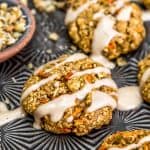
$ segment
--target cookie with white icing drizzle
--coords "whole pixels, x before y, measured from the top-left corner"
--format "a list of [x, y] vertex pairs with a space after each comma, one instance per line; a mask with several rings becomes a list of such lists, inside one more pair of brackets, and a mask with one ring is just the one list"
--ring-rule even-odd
[[150, 130], [134, 130], [132, 131], [126, 131], [118, 132], [107, 137], [106, 138], [102, 143], [99, 149], [100, 150], [149, 150], [150, 146]]
[[70, 36], [75, 44], [81, 48], [85, 53], [101, 54], [105, 55], [108, 59], [114, 59], [118, 57], [123, 54], [126, 54], [135, 50], [140, 44], [143, 40], [145, 36], [145, 30], [142, 19], [142, 13], [140, 9], [136, 4], [128, 2], [117, 0], [76, 0], [71, 3], [66, 15], [65, 22], [68, 27], [68, 31]]
[[141, 90], [141, 95], [142, 93], [143, 98], [145, 101], [150, 103], [150, 53], [149, 55], [139, 62], [139, 72], [138, 77]]
[[111, 71], [107, 68], [100, 64], [94, 61], [85, 55], [80, 53], [79, 53], [68, 56], [67, 54], [59, 58], [42, 66], [38, 69], [34, 73], [25, 84], [24, 89], [22, 96], [22, 105], [25, 111], [35, 117], [34, 127], [39, 128], [43, 128], [44, 130], [56, 133], [74, 133], [77, 135], [84, 135], [88, 133], [93, 129], [100, 128], [104, 125], [108, 125], [112, 118], [112, 111], [116, 108], [117, 104], [117, 87], [115, 83], [111, 77]]

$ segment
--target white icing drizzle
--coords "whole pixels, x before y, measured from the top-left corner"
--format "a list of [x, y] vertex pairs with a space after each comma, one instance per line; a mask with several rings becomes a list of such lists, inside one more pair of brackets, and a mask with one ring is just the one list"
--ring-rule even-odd
[[111, 74], [110, 70], [108, 68], [102, 67], [98, 67], [96, 68], [90, 69], [79, 72], [74, 73], [70, 78], [77, 77], [78, 76], [82, 76], [88, 74], [96, 74], [104, 72], [104, 73]]
[[132, 13], [132, 7], [130, 6], [124, 6], [126, 7], [122, 8], [117, 16], [117, 20], [122, 21], [129, 21]]
[[69, 116], [71, 117], [67, 118], [67, 122], [71, 123], [73, 120], [74, 119], [73, 116]]
[[38, 107], [34, 114], [35, 121], [34, 126], [36, 127], [40, 127], [40, 119], [44, 116], [46, 115], [50, 115], [53, 122], [57, 122], [58, 121], [63, 117], [64, 113], [66, 110], [67, 109], [74, 106], [75, 105], [75, 101], [76, 99], [83, 100], [88, 93], [93, 89], [103, 86], [103, 85], [108, 86], [115, 88], [117, 88], [117, 87], [113, 80], [108, 78], [106, 79], [99, 80], [92, 84], [87, 83], [82, 89], [72, 94], [66, 94], [54, 99], [54, 100], [42, 105]]
[[144, 73], [142, 76], [140, 83], [140, 87], [141, 86], [147, 81], [150, 76], [150, 68], [148, 68]]
[[110, 148], [108, 149], [111, 150], [132, 150], [138, 148], [144, 144], [145, 143], [150, 142], [150, 135], [144, 137], [136, 144], [134, 143], [122, 148], [116, 148], [118, 147]]
[[92, 55], [89, 57], [95, 61], [95, 62], [99, 63], [108, 68], [111, 69], [115, 68], [115, 64], [110, 61], [105, 57], [103, 55], [99, 54], [100, 55]]
[[22, 95], [21, 100], [23, 100], [32, 92], [38, 89], [42, 86], [49, 82], [54, 80], [57, 76], [58, 75], [54, 75], [52, 76], [51, 76], [45, 79], [43, 79], [37, 83], [31, 86], [24, 91]]
[[[117, 13], [115, 12], [122, 8], [127, 0], [115, 0], [111, 5], [111, 13], [114, 13], [112, 14]], [[98, 13], [94, 14], [93, 19], [98, 19], [104, 16], [104, 10], [101, 9]]]
[[110, 106], [114, 109], [116, 108], [117, 104], [114, 98], [110, 96], [110, 95], [103, 92], [97, 91], [93, 91], [92, 94], [92, 102], [91, 106], [87, 109], [87, 112], [92, 112], [98, 110], [100, 108], [102, 108], [106, 106]]
[[18, 108], [14, 110], [2, 113], [0, 113], [0, 126], [1, 126], [7, 123], [16, 119], [22, 118], [26, 116], [26, 114], [20, 106], [19, 108]]
[[129, 0], [115, 0], [112, 5], [111, 8], [111, 13], [114, 14], [120, 9], [123, 7], [124, 7], [125, 3]]
[[53, 69], [59, 67], [64, 64], [66, 63], [79, 61], [80, 60], [87, 58], [88, 56], [82, 53], [77, 53], [72, 55], [71, 55], [66, 59], [62, 62], [57, 64], [55, 64], [57, 65], [53, 67], [48, 70], [47, 68], [48, 73], [49, 72]]
[[5, 103], [1, 102], [0, 103], [0, 113], [8, 112], [8, 109]]
[[93, 54], [101, 54], [102, 50], [108, 45], [113, 38], [120, 35], [120, 33], [119, 33], [115, 30], [113, 29], [115, 22], [116, 22], [114, 18], [110, 16], [105, 16], [101, 18], [94, 32], [94, 35], [92, 45], [92, 50]]
[[92, 4], [97, 2], [97, 0], [87, 0], [87, 2], [86, 3], [82, 5], [78, 8], [75, 10], [74, 11], [71, 7], [67, 12], [66, 14], [65, 23], [66, 25], [69, 24], [69, 23], [74, 21], [74, 19], [75, 21], [77, 17], [85, 10]]
[[150, 21], [150, 11], [143, 11], [142, 18], [143, 21]]
[[94, 14], [93, 19], [96, 20], [102, 18], [100, 17], [104, 17], [104, 13], [103, 10], [100, 11]]
[[[25, 99], [30, 93], [38, 89], [42, 86], [51, 81], [57, 78], [57, 77], [56, 73], [55, 75], [49, 77], [45, 79], [43, 79], [37, 83], [31, 86], [24, 91], [22, 95], [21, 100]], [[87, 56], [81, 53], [77, 53], [75, 54], [70, 56], [64, 61], [58, 64], [57, 64], [53, 67], [49, 69], [49, 72], [56, 67], [60, 67], [59, 66], [69, 62], [74, 62], [82, 59], [87, 58]], [[35, 72], [37, 73], [44, 67], [40, 67], [40, 69]]]
[[[103, 49], [107, 46], [114, 37], [122, 35], [114, 29], [113, 28], [116, 21], [114, 17], [109, 16], [105, 16], [103, 12], [103, 10], [101, 10], [101, 11], [95, 14], [94, 13], [93, 19], [100, 19], [100, 20], [94, 32], [94, 34], [92, 46], [92, 50], [93, 54], [97, 54], [101, 53]], [[125, 21], [129, 21], [129, 20], [131, 16], [132, 11], [132, 7], [131, 6], [127, 6], [123, 8], [122, 8], [116, 18], [118, 20]], [[122, 7], [124, 3], [125, 2], [122, 2], [116, 1], [115, 8], [114, 12], [115, 11]]]
[[71, 55], [63, 62], [59, 64], [62, 64], [70, 62], [80, 61], [79, 60], [87, 58], [88, 56], [82, 53], [78, 53]]
[[116, 0], [114, 3], [115, 7], [115, 11], [123, 7], [126, 1], [127, 2], [129, 0]]
[[[75, 21], [77, 17], [85, 10], [91, 5], [97, 2], [97, 0], [87, 0], [87, 2], [86, 3], [82, 5], [78, 8], [75, 10], [71, 9], [73, 8], [68, 9], [67, 13], [66, 14], [65, 23], [66, 25], [69, 24], [69, 23], [74, 21], [74, 19]], [[114, 5], [114, 12], [115, 12], [119, 9], [124, 6], [124, 3], [128, 0], [117, 0], [111, 5]]]
[[[66, 63], [71, 62], [79, 61], [79, 60], [87, 58], [87, 56], [81, 53], [77, 53], [72, 55], [71, 55], [62, 62], [61, 63], [57, 63], [59, 60], [60, 59], [56, 60], [52, 60], [54, 61], [48, 63], [52, 64], [53, 63], [57, 64], [53, 67], [49, 69], [46, 70], [50, 72], [52, 69], [53, 69], [62, 65]], [[37, 74], [43, 69], [45, 65], [43, 65], [37, 69], [34, 74], [36, 75]]]
[[134, 109], [140, 106], [142, 102], [142, 98], [140, 92], [140, 90], [138, 86], [125, 86], [127, 87], [123, 87], [118, 90], [118, 109], [124, 111], [125, 111], [129, 110]]
[[[46, 64], [42, 65], [38, 68], [35, 70], [34, 75], [36, 75], [41, 71], [42, 71], [44, 67]], [[52, 61], [51, 61], [47, 63], [47, 64], [51, 65], [49, 64], [55, 64], [56, 66], [58, 61], [59, 63], [59, 59], [57, 59]]]

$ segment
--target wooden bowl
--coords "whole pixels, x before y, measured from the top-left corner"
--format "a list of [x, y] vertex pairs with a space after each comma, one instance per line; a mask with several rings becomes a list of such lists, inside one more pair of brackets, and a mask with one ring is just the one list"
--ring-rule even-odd
[[23, 13], [26, 17], [27, 24], [28, 28], [26, 30], [17, 42], [6, 48], [1, 51], [3, 52], [0, 52], [0, 63], [7, 60], [15, 55], [19, 52], [29, 43], [33, 36], [35, 31], [36, 27], [35, 19], [31, 12], [27, 7], [22, 4], [20, 4], [18, 0], [2, 0], [4, 1], [0, 1], [1, 4], [3, 2], [8, 3], [9, 6], [14, 6], [19, 5]]

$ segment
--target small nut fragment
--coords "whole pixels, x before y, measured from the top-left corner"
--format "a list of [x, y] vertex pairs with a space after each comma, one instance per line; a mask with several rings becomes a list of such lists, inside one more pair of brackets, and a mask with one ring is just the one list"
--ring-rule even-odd
[[22, 4], [23, 4], [27, 6], [28, 4], [28, 0], [20, 0]]
[[59, 39], [59, 35], [57, 33], [53, 32], [54, 33], [50, 33], [48, 37], [50, 40], [57, 41]]
[[77, 49], [77, 47], [73, 45], [70, 46], [71, 50], [76, 51]]
[[29, 63], [28, 66], [29, 69], [33, 69], [33, 64], [31, 63]]
[[127, 61], [122, 57], [121, 57], [117, 58], [116, 62], [117, 60], [117, 65], [119, 66], [123, 66], [127, 64]]
[[36, 15], [36, 9], [32, 9], [31, 12], [33, 15]]
[[52, 52], [52, 51], [53, 50], [49, 49], [45, 51], [49, 54], [53, 53]]

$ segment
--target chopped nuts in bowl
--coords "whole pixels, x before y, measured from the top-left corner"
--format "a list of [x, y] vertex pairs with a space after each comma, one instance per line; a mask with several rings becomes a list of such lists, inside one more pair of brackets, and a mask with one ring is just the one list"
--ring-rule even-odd
[[16, 1], [8, 1], [10, 0], [4, 2], [0, 2], [0, 62], [2, 62], [13, 56], [18, 53], [21, 49], [23, 49], [31, 39], [35, 30], [35, 21], [33, 16], [31, 14], [29, 9], [24, 6], [20, 4]]

